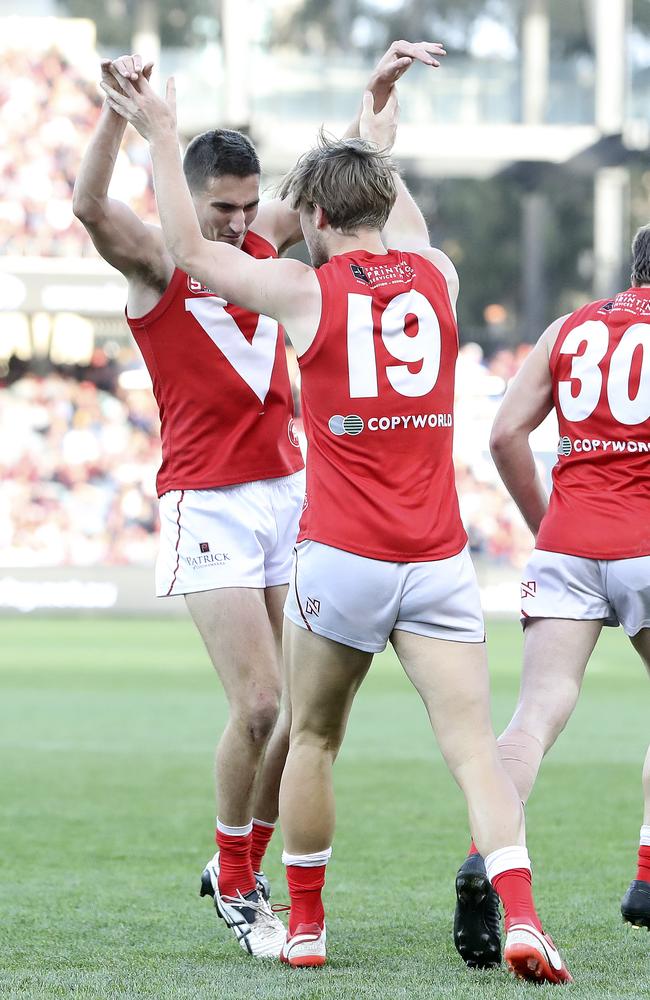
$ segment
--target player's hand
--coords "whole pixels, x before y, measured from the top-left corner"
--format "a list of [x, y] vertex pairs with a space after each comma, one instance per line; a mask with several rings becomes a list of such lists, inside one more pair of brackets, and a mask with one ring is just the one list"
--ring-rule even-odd
[[399, 117], [399, 107], [396, 88], [392, 87], [384, 107], [380, 111], [375, 111], [375, 100], [371, 91], [366, 91], [363, 96], [363, 103], [359, 126], [359, 134], [361, 138], [374, 143], [383, 151], [390, 151], [394, 145]]
[[170, 134], [176, 135], [176, 100], [174, 79], [170, 78], [167, 82], [165, 99], [160, 98], [150, 86], [142, 71], [134, 82], [120, 75], [119, 82], [113, 80], [113, 85], [103, 80], [100, 85], [106, 94], [109, 107], [132, 124], [143, 137], [151, 142]]
[[437, 69], [440, 65], [439, 58], [444, 57], [446, 52], [442, 43], [434, 42], [410, 42], [403, 40], [394, 41], [379, 61], [373, 71], [367, 89], [374, 94], [376, 111], [380, 111], [388, 99], [391, 89], [400, 78], [414, 62], [419, 62]]
[[101, 81], [113, 86], [116, 80], [119, 84], [121, 78], [127, 79], [136, 82], [141, 73], [149, 81], [153, 66], [153, 62], [144, 63], [142, 57], [137, 54], [121, 56], [114, 60], [106, 59], [101, 60]]

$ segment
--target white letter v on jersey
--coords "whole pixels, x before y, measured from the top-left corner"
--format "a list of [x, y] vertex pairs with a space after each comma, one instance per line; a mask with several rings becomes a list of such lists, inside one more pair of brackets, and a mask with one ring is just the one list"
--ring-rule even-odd
[[268, 392], [274, 365], [278, 333], [278, 321], [260, 314], [252, 341], [248, 341], [233, 318], [225, 309], [226, 301], [216, 296], [185, 299], [186, 310], [192, 313], [196, 320], [241, 377], [249, 385], [263, 404]]

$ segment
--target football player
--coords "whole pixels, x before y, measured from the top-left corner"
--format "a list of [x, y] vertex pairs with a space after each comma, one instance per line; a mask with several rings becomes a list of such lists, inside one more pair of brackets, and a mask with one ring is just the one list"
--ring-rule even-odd
[[[585, 669], [603, 627], [621, 625], [650, 672], [650, 227], [645, 227], [634, 237], [631, 286], [613, 297], [593, 302], [553, 322], [545, 331], [506, 393], [492, 430], [491, 448], [499, 473], [535, 538], [535, 549], [524, 570], [521, 590], [524, 633], [523, 669], [519, 699], [514, 716], [498, 742], [501, 758], [525, 804], [531, 792], [543, 757], [568, 722], [578, 699]], [[482, 858], [472, 850], [457, 876], [456, 945], [469, 964], [490, 965], [499, 939], [498, 901], [490, 891]], [[636, 874], [620, 906], [625, 921], [650, 928], [650, 750], [643, 769], [644, 812]], [[560, 439], [550, 500], [545, 496], [528, 437], [553, 408], [558, 416]]]
[[285, 326], [299, 358], [304, 419], [309, 448], [307, 490], [286, 608], [285, 642], [293, 718], [289, 753], [282, 780], [280, 806], [291, 907], [288, 935], [280, 959], [293, 966], [319, 966], [325, 962], [325, 919], [321, 896], [334, 830], [332, 764], [342, 741], [351, 704], [374, 656], [389, 640], [425, 703], [447, 764], [466, 795], [471, 823], [506, 911], [508, 964], [516, 974], [539, 981], [566, 982], [571, 978], [551, 939], [543, 931], [534, 907], [521, 804], [499, 761], [490, 721], [487, 663], [478, 588], [458, 510], [452, 461], [454, 369], [458, 346], [455, 308], [459, 282], [452, 264], [441, 251], [431, 248], [425, 221], [383, 151], [393, 145], [398, 107], [394, 91], [365, 96], [359, 139], [327, 140], [304, 156], [285, 181], [282, 192], [298, 212], [314, 267], [292, 260], [255, 260], [233, 247], [204, 240], [194, 219], [178, 153], [171, 81], [165, 103], [141, 79], [124, 94], [105, 86], [111, 107], [131, 121], [150, 143], [162, 226], [169, 250], [177, 265], [239, 305], [272, 316]]

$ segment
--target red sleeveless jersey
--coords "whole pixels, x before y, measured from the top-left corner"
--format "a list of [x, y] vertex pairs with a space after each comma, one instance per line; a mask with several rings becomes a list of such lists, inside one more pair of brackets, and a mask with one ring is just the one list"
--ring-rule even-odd
[[553, 396], [561, 433], [549, 507], [538, 533], [536, 548], [595, 559], [619, 559], [650, 555], [650, 288], [631, 288], [612, 299], [592, 303], [573, 313], [563, 324], [550, 356]]
[[459, 513], [452, 460], [454, 374], [458, 347], [457, 329], [444, 277], [430, 261], [416, 254], [391, 251], [384, 255], [358, 251], [337, 255], [316, 271], [322, 293], [322, 315], [314, 342], [300, 359], [302, 406], [308, 444], [307, 493], [298, 538], [314, 540], [370, 558], [400, 562], [438, 560], [457, 554], [467, 541]]
[[[162, 298], [146, 316], [127, 320], [150, 374], [161, 417], [162, 463], [157, 479], [158, 496], [170, 490], [211, 488], [292, 474], [303, 466], [298, 440], [293, 428], [293, 405], [283, 333], [274, 319], [233, 306], [177, 268]], [[242, 249], [256, 258], [277, 257], [274, 247], [255, 233], [247, 233]]]

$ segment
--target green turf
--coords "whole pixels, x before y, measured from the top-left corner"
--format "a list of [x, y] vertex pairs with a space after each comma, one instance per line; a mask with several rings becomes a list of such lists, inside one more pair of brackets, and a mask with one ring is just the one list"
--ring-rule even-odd
[[[434, 749], [422, 707], [389, 653], [377, 659], [355, 706], [346, 745], [337, 765], [338, 829], [328, 880], [329, 965], [319, 972], [295, 971], [245, 958], [197, 891], [199, 870], [212, 852], [212, 747], [224, 717], [224, 703], [201, 646], [188, 622], [42, 620], [1, 621], [0, 689], [0, 995], [5, 998], [223, 998], [229, 1000], [292, 998], [449, 998], [467, 1000], [530, 996], [535, 987], [513, 982], [503, 970], [470, 974], [459, 961], [452, 946], [453, 875], [468, 843], [463, 802]], [[640, 769], [648, 733], [648, 687], [643, 671], [620, 631], [606, 630], [594, 657], [577, 714], [546, 763], [528, 810], [529, 846], [535, 865], [536, 891], [543, 918], [563, 949], [577, 982], [567, 993], [585, 1000], [643, 998], [650, 994], [650, 935], [621, 924], [619, 898], [632, 876], [640, 818]], [[490, 629], [495, 725], [504, 724], [515, 702], [520, 641], [517, 625], [494, 623]], [[277, 838], [267, 866], [278, 900], [284, 897]]]

